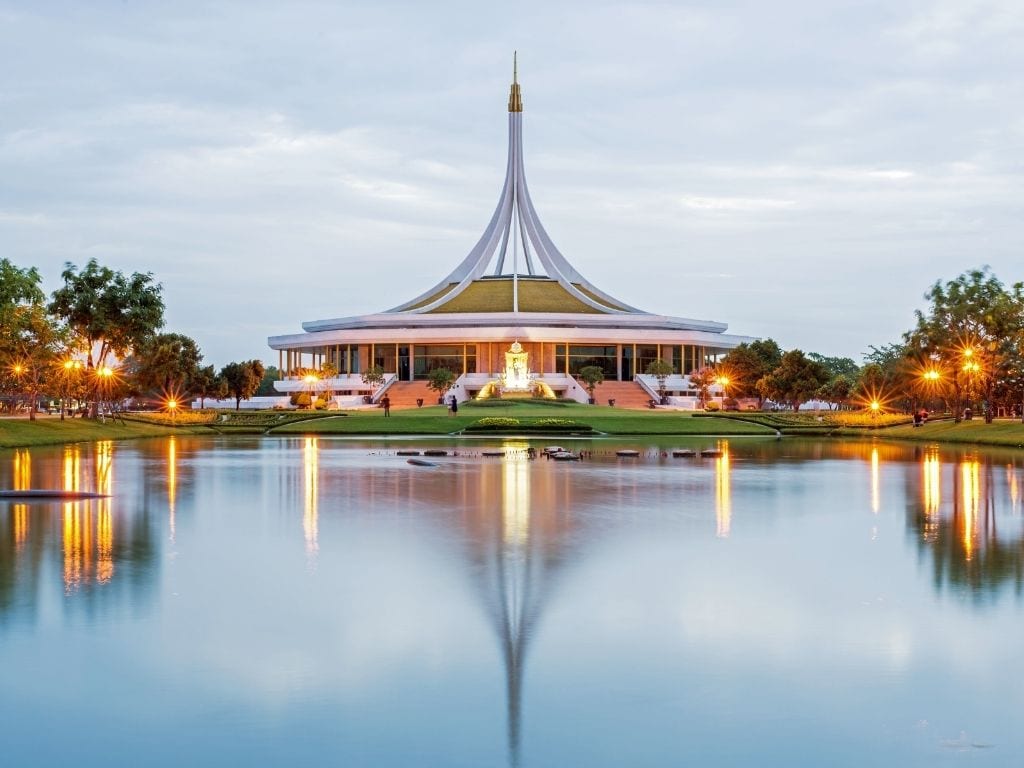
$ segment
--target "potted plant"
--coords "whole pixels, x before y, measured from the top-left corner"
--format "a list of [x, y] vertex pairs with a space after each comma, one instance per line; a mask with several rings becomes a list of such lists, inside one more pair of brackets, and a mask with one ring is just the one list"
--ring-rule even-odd
[[[362, 383], [373, 386], [375, 392], [383, 384], [385, 376], [383, 368], [374, 364], [361, 374]], [[364, 396], [364, 402], [368, 404], [372, 402], [373, 394]]]
[[596, 386], [604, 381], [604, 374], [602, 369], [597, 366], [586, 366], [581, 368], [577, 375], [578, 379], [583, 382], [587, 390], [589, 398], [588, 401], [591, 405], [595, 404], [595, 391]]
[[661, 405], [667, 404], [666, 395], [666, 383], [667, 379], [673, 372], [672, 365], [661, 359], [656, 359], [647, 366], [645, 372], [648, 375], [655, 377], [658, 383], [658, 389]]
[[447, 368], [442, 367], [433, 369], [428, 373], [428, 388], [438, 393], [438, 403], [443, 405], [445, 394], [453, 386], [456, 380], [455, 374]]

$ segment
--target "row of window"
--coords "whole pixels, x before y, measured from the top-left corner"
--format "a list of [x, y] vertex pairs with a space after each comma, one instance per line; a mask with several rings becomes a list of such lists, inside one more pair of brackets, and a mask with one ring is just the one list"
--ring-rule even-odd
[[[710, 362], [699, 347], [691, 345], [660, 345], [644, 344], [621, 346], [621, 365], [617, 345], [577, 345], [555, 344], [555, 371], [577, 375], [585, 366], [596, 366], [602, 369], [606, 378], [614, 380], [621, 376], [623, 380], [631, 380], [635, 373], [643, 373], [651, 363], [660, 358], [672, 365], [674, 373], [688, 374]], [[400, 345], [382, 344], [373, 346], [373, 363], [386, 371], [397, 371], [401, 380], [426, 379], [432, 370], [444, 367], [458, 374], [464, 372], [473, 373], [477, 371], [477, 345]], [[330, 346], [324, 359], [342, 373], [361, 373], [358, 345], [347, 345], [336, 348]], [[539, 367], [535, 361], [531, 360], [531, 367]]]

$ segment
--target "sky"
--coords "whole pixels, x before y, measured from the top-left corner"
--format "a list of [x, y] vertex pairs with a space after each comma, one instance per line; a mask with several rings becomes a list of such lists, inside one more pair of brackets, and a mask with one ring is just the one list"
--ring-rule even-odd
[[783, 347], [853, 357], [900, 338], [930, 285], [987, 263], [1007, 283], [1024, 279], [1024, 8], [1020, 0], [841, 2], [427, 2], [13, 2], [0, 0], [0, 257], [41, 268], [47, 291], [57, 287], [65, 261], [81, 266], [90, 258], [122, 271], [152, 272], [163, 289], [168, 330], [192, 335], [214, 365], [257, 357], [277, 364], [266, 337], [300, 331], [302, 321], [377, 312], [418, 295], [446, 275], [470, 250], [488, 222], [504, 179], [511, 52], [518, 49], [527, 178], [540, 217], [559, 249], [591, 282], [634, 306], [657, 313], [727, 322], [731, 333], [775, 338]]

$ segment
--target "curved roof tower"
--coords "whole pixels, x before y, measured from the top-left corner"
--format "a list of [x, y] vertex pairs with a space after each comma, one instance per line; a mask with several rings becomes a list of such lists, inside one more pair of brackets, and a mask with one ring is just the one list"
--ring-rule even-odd
[[[515, 63], [508, 103], [508, 136], [505, 175], [498, 201], [482, 235], [452, 272], [414, 298], [380, 313], [303, 322], [304, 333], [270, 337], [270, 347], [288, 353], [286, 367], [290, 372], [306, 353], [338, 364], [336, 369], [354, 374], [371, 360], [380, 361], [379, 349], [392, 344], [396, 361], [404, 354], [415, 358], [417, 351], [403, 352], [403, 345], [465, 344], [464, 358], [489, 347], [487, 364], [478, 363], [477, 371], [493, 371], [490, 344], [515, 340], [538, 345], [530, 354], [540, 360], [542, 376], [554, 366], [570, 373], [572, 350], [565, 349], [565, 365], [549, 358], [552, 353], [545, 345], [573, 345], [590, 347], [615, 345], [615, 375], [625, 377], [623, 365], [635, 372], [639, 363], [628, 363], [626, 348], [642, 357], [637, 345], [659, 345], [656, 354], [662, 356], [662, 345], [678, 347], [674, 361], [682, 376], [694, 360], [712, 358], [749, 338], [725, 335], [726, 323], [647, 313], [603, 291], [574, 267], [554, 243], [540, 219], [527, 186], [523, 147], [523, 101]], [[406, 378], [401, 362], [393, 362], [400, 378]], [[422, 377], [422, 367], [409, 377]], [[359, 345], [365, 345], [366, 351], [352, 352]], [[390, 355], [382, 367], [393, 364]]]

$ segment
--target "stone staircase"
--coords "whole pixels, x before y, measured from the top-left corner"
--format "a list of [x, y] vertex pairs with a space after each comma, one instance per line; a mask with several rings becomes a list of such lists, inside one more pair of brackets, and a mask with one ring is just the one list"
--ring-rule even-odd
[[417, 408], [416, 399], [422, 399], [424, 407], [437, 404], [437, 394], [429, 389], [426, 381], [414, 381], [412, 382], [396, 382], [387, 389], [386, 393], [390, 400], [392, 409]]
[[626, 381], [620, 382], [607, 380], [595, 387], [595, 399], [597, 405], [607, 405], [609, 399], [615, 399], [615, 408], [640, 409], [645, 409], [649, 408], [650, 395], [636, 382]]

